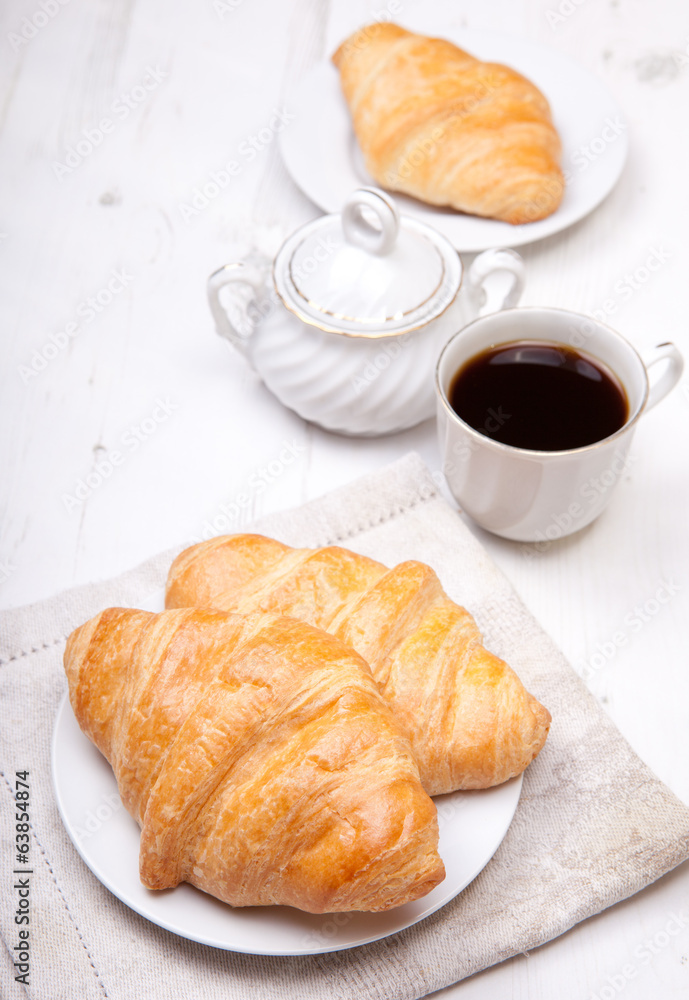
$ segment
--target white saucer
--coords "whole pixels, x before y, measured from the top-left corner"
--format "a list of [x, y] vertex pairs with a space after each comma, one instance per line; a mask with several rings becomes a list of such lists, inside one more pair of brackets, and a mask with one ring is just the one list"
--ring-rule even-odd
[[307, 955], [351, 948], [397, 933], [433, 913], [459, 893], [483, 869], [497, 849], [509, 827], [519, 799], [522, 776], [491, 790], [450, 794], [436, 798], [440, 822], [440, 853], [448, 872], [445, 881], [423, 899], [384, 913], [352, 913], [313, 915], [288, 907], [252, 907], [235, 909], [187, 884], [160, 892], [149, 891], [138, 881], [139, 827], [121, 805], [113, 772], [105, 759], [80, 730], [66, 695], [57, 713], [52, 744], [52, 774], [59, 812], [76, 849], [96, 877], [128, 906], [152, 922], [183, 937], [218, 948], [247, 953], [274, 955]]
[[[430, 33], [442, 35], [479, 58], [503, 63], [521, 72], [540, 88], [549, 101], [563, 145], [562, 165], [568, 184], [559, 210], [546, 219], [518, 226], [429, 206], [403, 195], [393, 194], [402, 212], [438, 228], [459, 251], [477, 251], [497, 246], [513, 247], [536, 241], [565, 229], [591, 212], [614, 187], [624, 166], [628, 148], [628, 128], [622, 112], [603, 83], [565, 54], [527, 39], [501, 33], [449, 27], [445, 30], [429, 29]], [[354, 188], [375, 183], [365, 171], [335, 67], [329, 62], [314, 67], [289, 95], [285, 107], [295, 117], [280, 133], [280, 150], [289, 173], [305, 194], [326, 212], [339, 212]]]

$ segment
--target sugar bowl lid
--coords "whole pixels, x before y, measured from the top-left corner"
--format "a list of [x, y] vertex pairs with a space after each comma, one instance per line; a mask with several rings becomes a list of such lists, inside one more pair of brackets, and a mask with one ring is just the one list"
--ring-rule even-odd
[[461, 284], [462, 266], [459, 256], [447, 239], [428, 225], [400, 215], [392, 199], [376, 188], [360, 188], [351, 195], [341, 213], [326, 215], [303, 226], [285, 241], [274, 261], [273, 275], [276, 291], [286, 307], [306, 323], [327, 331], [357, 337], [376, 338], [402, 334], [423, 326], [444, 312], [453, 301]]

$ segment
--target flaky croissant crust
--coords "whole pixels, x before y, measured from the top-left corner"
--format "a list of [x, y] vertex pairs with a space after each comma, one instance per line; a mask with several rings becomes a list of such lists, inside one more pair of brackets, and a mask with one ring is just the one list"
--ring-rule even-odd
[[295, 549], [261, 535], [243, 534], [213, 538], [183, 551], [173, 563], [168, 577], [166, 601], [167, 607], [206, 606], [245, 613], [259, 611], [291, 615], [332, 633], [356, 650], [367, 661], [385, 699], [409, 737], [419, 765], [423, 785], [429, 795], [494, 786], [522, 772], [543, 748], [551, 720], [549, 712], [526, 690], [513, 670], [502, 660], [486, 650], [472, 615], [447, 597], [434, 570], [422, 563], [410, 560], [389, 570], [378, 562], [337, 546], [315, 549]]
[[389, 909], [424, 895], [445, 877], [439, 854], [436, 808], [421, 787], [410, 745], [380, 695], [366, 664], [340, 640], [300, 622], [265, 614], [243, 616], [193, 609], [155, 614], [118, 608], [106, 610], [74, 632], [66, 643], [65, 662], [71, 703], [80, 726], [112, 764], [124, 804], [141, 826], [140, 880], [151, 889], [170, 888], [185, 880], [235, 906], [284, 903], [312, 912]]
[[368, 173], [386, 189], [402, 192], [429, 203], [517, 224], [543, 219], [557, 210], [564, 192], [564, 179], [560, 167], [561, 145], [546, 98], [528, 79], [505, 65], [480, 61], [445, 39], [424, 37], [387, 22], [366, 26], [347, 38], [333, 56]]

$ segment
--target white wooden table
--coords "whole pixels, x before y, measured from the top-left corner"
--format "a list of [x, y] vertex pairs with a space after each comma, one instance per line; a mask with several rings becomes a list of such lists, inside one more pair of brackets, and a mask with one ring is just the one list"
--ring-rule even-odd
[[[75, 584], [113, 575], [166, 547], [199, 536], [225, 506], [228, 530], [239, 530], [257, 515], [301, 503], [416, 448], [434, 471], [440, 462], [432, 423], [380, 440], [353, 440], [322, 432], [283, 408], [215, 334], [205, 300], [204, 281], [212, 270], [245, 251], [257, 234], [264, 246], [319, 212], [297, 189], [282, 166], [275, 141], [265, 142], [215, 199], [192, 216], [180, 207], [284, 106], [285, 92], [354, 28], [387, 9], [361, 0], [204, 0], [194, 6], [161, 1], [14, 0], [2, 7], [0, 144], [1, 404], [0, 440], [1, 500], [0, 604], [7, 607], [37, 600]], [[394, 0], [399, 22], [420, 31], [442, 23], [512, 32], [573, 56], [604, 81], [628, 116], [631, 150], [622, 180], [597, 211], [570, 229], [521, 250], [529, 270], [524, 304], [557, 305], [591, 313], [613, 299], [615, 325], [641, 349], [671, 338], [689, 355], [688, 199], [689, 10], [683, 0], [631, 4], [598, 0], [445, 0]], [[689, 804], [689, 667], [685, 639], [689, 617], [688, 530], [689, 377], [671, 396], [640, 423], [633, 447], [634, 460], [608, 511], [587, 530], [537, 553], [480, 532], [481, 540], [644, 760]], [[505, 963], [442, 993], [469, 998], [689, 997], [689, 865], [649, 889], [531, 954]], [[276, 474], [275, 460], [288, 442], [295, 459]], [[664, 264], [651, 274], [642, 268], [652, 251], [662, 252]], [[637, 272], [633, 295], [619, 290]]]

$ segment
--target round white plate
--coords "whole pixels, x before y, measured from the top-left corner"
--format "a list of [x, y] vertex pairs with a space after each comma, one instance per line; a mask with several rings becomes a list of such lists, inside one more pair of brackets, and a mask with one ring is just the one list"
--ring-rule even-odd
[[[480, 59], [504, 63], [528, 77], [547, 96], [563, 146], [562, 166], [567, 180], [565, 195], [559, 209], [546, 219], [518, 226], [430, 206], [394, 192], [400, 211], [428, 223], [443, 233], [459, 251], [477, 251], [497, 246], [513, 247], [535, 241], [565, 229], [592, 211], [612, 189], [623, 170], [628, 148], [628, 128], [620, 109], [603, 83], [563, 53], [518, 36], [454, 27], [430, 32], [447, 38]], [[349, 112], [340, 88], [338, 72], [329, 61], [314, 68], [290, 94], [285, 106], [294, 117], [280, 133], [280, 148], [286, 167], [299, 188], [325, 212], [338, 212], [355, 187], [376, 184], [367, 173], [351, 125]]]
[[460, 892], [486, 865], [505, 836], [517, 805], [521, 788], [521, 776], [491, 790], [454, 793], [436, 798], [440, 824], [440, 853], [448, 872], [445, 881], [423, 899], [384, 913], [348, 913], [313, 915], [285, 906], [233, 908], [187, 884], [159, 892], [147, 890], [138, 879], [139, 827], [122, 806], [113, 772], [106, 760], [80, 730], [66, 695], [57, 713], [52, 744], [52, 774], [59, 812], [76, 849], [96, 877], [128, 906], [156, 924], [186, 938], [219, 948], [252, 954], [285, 955], [315, 954], [355, 947], [401, 931], [437, 910]]

